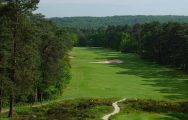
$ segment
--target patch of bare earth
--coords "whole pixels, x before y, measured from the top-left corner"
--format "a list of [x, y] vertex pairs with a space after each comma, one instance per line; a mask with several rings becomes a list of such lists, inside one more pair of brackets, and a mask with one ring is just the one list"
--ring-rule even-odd
[[92, 62], [90, 63], [101, 64], [119, 64], [123, 63], [123, 61], [118, 59], [115, 59], [113, 60], [100, 61]]
[[69, 56], [70, 59], [74, 59], [76, 57], [72, 56]]

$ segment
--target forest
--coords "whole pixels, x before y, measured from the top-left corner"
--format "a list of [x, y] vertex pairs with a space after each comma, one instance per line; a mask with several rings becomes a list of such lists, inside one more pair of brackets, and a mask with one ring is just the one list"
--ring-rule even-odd
[[160, 16], [154, 15], [156, 16], [148, 15], [137, 15], [133, 16], [128, 15], [130, 16], [118, 16], [100, 17], [64, 17], [62, 18], [58, 17], [52, 18], [48, 18], [58, 25], [62, 27], [76, 28], [83, 29], [91, 29], [106, 28], [109, 26], [120, 26], [129, 25], [140, 24], [149, 23], [155, 21], [162, 23], [174, 22], [183, 23], [188, 23], [188, 18], [187, 16], [183, 16], [167, 15]]
[[57, 26], [40, 14], [32, 14], [32, 11], [36, 9], [36, 5], [38, 4], [38, 0], [18, 0], [15, 2], [9, 2], [5, 4], [0, 3], [0, 112], [2, 109], [2, 107], [9, 105], [9, 117], [13, 116], [13, 106], [16, 104], [25, 102], [27, 103], [31, 103], [39, 101], [43, 101], [51, 98], [61, 93], [63, 88], [65, 87], [71, 77], [70, 74], [69, 52], [72, 48], [71, 34], [68, 30], [57, 27]]
[[80, 46], [103, 47], [113, 49], [119, 51], [123, 53], [137, 53], [145, 59], [156, 62], [163, 65], [169, 65], [177, 68], [186, 72], [188, 72], [188, 35], [187, 37], [188, 31], [188, 24], [184, 23], [170, 22], [166, 23], [152, 22], [150, 23], [140, 24], [136, 24], [132, 26], [127, 25], [123, 26], [109, 26], [109, 27], [105, 29], [91, 30], [82, 30], [84, 34], [85, 33], [84, 37], [80, 37], [79, 41], [77, 45]]

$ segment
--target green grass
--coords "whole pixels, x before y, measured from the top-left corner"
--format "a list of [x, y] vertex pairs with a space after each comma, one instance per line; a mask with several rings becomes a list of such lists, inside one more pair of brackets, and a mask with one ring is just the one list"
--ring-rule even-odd
[[[63, 96], [64, 99], [87, 98], [133, 98], [156, 99], [161, 99], [182, 100], [188, 98], [188, 76], [178, 70], [174, 70], [154, 63], [149, 62], [145, 62], [145, 61], [141, 59], [135, 54], [121, 54], [121, 53], [105, 49], [97, 48], [74, 48], [72, 55], [76, 57], [72, 59], [72, 79], [67, 87], [64, 91]], [[122, 64], [111, 65], [103, 64], [94, 64], [89, 62], [107, 60], [109, 59], [120, 59], [125, 62]]]
[[116, 115], [111, 118], [113, 120], [151, 120], [188, 120], [188, 102], [180, 102], [164, 101], [146, 100], [128, 100], [126, 101], [119, 104], [119, 105], [121, 109], [120, 113]]
[[[61, 119], [70, 120], [101, 120], [101, 119], [104, 115], [113, 111], [113, 109], [111, 105], [114, 100], [115, 102], [115, 99], [104, 99], [100, 98], [102, 99], [80, 99], [68, 100], [64, 100], [57, 102], [50, 103], [43, 106], [39, 106], [30, 108], [23, 108], [19, 110], [17, 109], [15, 114], [13, 120], [63, 120]], [[188, 113], [188, 102], [173, 102], [169, 101], [147, 100], [143, 100], [137, 99], [139, 100], [127, 100], [119, 104], [121, 108], [121, 109], [120, 113], [114, 116], [112, 116], [111, 120], [164, 120], [187, 120], [188, 118], [187, 111]]]
[[113, 99], [77, 99], [73, 100], [65, 100], [57, 103], [53, 103], [46, 105], [42, 107], [36, 107], [29, 109], [25, 110], [27, 111], [17, 112], [14, 116], [13, 120], [63, 120], [100, 120], [104, 114], [109, 113], [107, 112], [112, 111], [113, 108], [111, 106]]
[[178, 118], [163, 114], [152, 113], [140, 112], [131, 112], [133, 113], [121, 114], [123, 113], [116, 115], [118, 116], [113, 117], [112, 120], [126, 120], [124, 119], [129, 120], [179, 120]]
[[[59, 119], [63, 118], [67, 120], [100, 120], [103, 115], [110, 112], [113, 109], [111, 105], [100, 104], [87, 107], [79, 107], [80, 105], [87, 106], [88, 104], [88, 99], [99, 99], [103, 103], [103, 99], [116, 98], [113, 100], [124, 98], [128, 98], [133, 100], [136, 98], [142, 99], [163, 100], [171, 101], [184, 100], [188, 100], [188, 76], [184, 73], [180, 71], [143, 60], [136, 54], [122, 54], [119, 52], [114, 51], [100, 48], [80, 48], [76, 47], [71, 54], [75, 57], [71, 60], [72, 70], [72, 78], [64, 91], [62, 96], [56, 100], [50, 101], [45, 102], [43, 106], [37, 105], [37, 108], [32, 108], [27, 105], [22, 107], [16, 107], [16, 113], [19, 117], [25, 115], [23, 116], [27, 116], [27, 119], [34, 119], [33, 116], [37, 116], [37, 119]], [[121, 104], [122, 111], [117, 115], [112, 118], [112, 120], [179, 120], [187, 120], [188, 116], [182, 113], [164, 112], [159, 113], [154, 110], [150, 112], [142, 110], [143, 109], [134, 111], [130, 108], [126, 106]], [[111, 60], [113, 59], [119, 59], [125, 62], [122, 64], [96, 64], [90, 63], [96, 61]], [[78, 99], [83, 98], [82, 102]]]

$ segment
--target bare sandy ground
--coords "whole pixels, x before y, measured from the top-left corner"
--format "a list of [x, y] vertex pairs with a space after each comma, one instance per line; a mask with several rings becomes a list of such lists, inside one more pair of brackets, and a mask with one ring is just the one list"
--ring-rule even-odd
[[4, 109], [0, 112], [2, 113], [6, 113], [9, 112], [9, 109]]
[[70, 59], [74, 59], [76, 57], [72, 56], [69, 56]]
[[115, 115], [119, 113], [120, 111], [120, 106], [119, 108], [118, 103], [122, 102], [126, 100], [126, 98], [123, 99], [115, 102], [111, 105], [114, 107], [114, 111], [111, 113], [106, 115], [101, 119], [104, 120], [109, 120], [110, 117]]
[[92, 62], [90, 63], [101, 64], [119, 64], [123, 63], [123, 61], [118, 59], [113, 59], [115, 60], [110, 60], [102, 61]]

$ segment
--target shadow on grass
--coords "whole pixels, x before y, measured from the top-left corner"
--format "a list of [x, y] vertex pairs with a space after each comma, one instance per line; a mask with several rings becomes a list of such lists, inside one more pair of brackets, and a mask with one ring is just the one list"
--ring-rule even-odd
[[178, 70], [173, 69], [165, 67], [162, 66], [155, 63], [149, 62], [146, 61], [141, 59], [138, 55], [134, 54], [122, 54], [111, 50], [99, 48], [84, 48], [86, 49], [97, 54], [101, 54], [99, 55], [104, 57], [96, 58], [96, 60], [103, 59], [109, 59], [107, 60], [118, 59], [122, 60], [125, 62], [122, 64], [116, 64], [110, 65], [108, 66], [115, 67], [119, 67], [125, 69], [124, 71], [117, 72], [117, 74], [130, 75], [135, 75], [144, 78], [147, 83], [147, 84], [144, 85], [149, 85], [155, 87], [157, 87], [157, 91], [167, 94], [167, 93], [170, 95], [165, 95], [164, 97], [168, 99], [174, 100], [183, 99], [188, 99], [188, 75]]
[[[180, 120], [188, 120], [188, 115], [187, 114], [179, 113], [168, 113], [167, 115], [172, 117], [177, 118]], [[167, 120], [168, 120], [168, 119], [167, 118]]]

